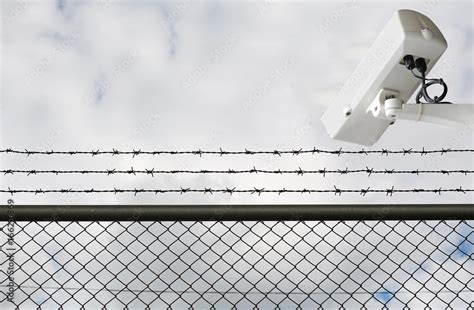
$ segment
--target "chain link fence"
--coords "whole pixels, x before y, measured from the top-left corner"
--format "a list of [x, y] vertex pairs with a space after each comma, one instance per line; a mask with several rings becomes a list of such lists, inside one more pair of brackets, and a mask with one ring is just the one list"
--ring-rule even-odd
[[474, 245], [473, 221], [329, 221], [179, 222], [1, 222], [0, 291], [1, 309], [319, 309], [381, 309], [385, 308], [408, 309], [472, 309], [474, 285], [473, 269]]

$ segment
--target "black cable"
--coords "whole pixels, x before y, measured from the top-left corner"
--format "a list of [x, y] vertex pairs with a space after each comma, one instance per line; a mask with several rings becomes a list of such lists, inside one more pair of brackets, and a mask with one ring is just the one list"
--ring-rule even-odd
[[[445, 102], [441, 101], [446, 97], [448, 91], [448, 87], [445, 82], [441, 79], [430, 79], [426, 78], [427, 64], [424, 58], [420, 57], [415, 60], [414, 55], [405, 55], [403, 58], [403, 63], [406, 68], [411, 71], [414, 76], [422, 81], [422, 85], [419, 91], [416, 96], [416, 103], [419, 104], [430, 103], [451, 104], [451, 102]], [[443, 85], [443, 91], [441, 95], [433, 98], [430, 97], [427, 91], [428, 87], [436, 84]], [[421, 74], [421, 76], [417, 75], [413, 70], [416, 68]], [[419, 102], [422, 97], [426, 102]]]
[[[423, 98], [425, 102], [422, 103], [433, 103], [448, 104], [452, 104], [449, 102], [442, 101], [446, 96], [448, 91], [448, 87], [446, 83], [441, 79], [426, 78], [424, 72], [421, 72], [422, 75], [420, 76], [414, 73], [412, 68], [411, 72], [414, 76], [422, 81], [422, 85], [419, 91], [416, 96], [416, 102], [417, 104], [421, 103], [420, 99]], [[434, 98], [430, 97], [427, 91], [428, 87], [436, 84], [440, 84], [439, 85], [443, 86], [443, 93], [439, 96], [434, 96]]]

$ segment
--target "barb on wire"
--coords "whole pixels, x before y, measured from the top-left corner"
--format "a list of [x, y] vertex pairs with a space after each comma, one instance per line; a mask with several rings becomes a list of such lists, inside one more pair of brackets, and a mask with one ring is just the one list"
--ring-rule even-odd
[[474, 192], [474, 189], [452, 188], [448, 188], [444, 189], [440, 188], [434, 189], [416, 188], [410, 189], [398, 189], [393, 186], [386, 189], [370, 189], [370, 187], [363, 189], [343, 189], [339, 188], [334, 185], [332, 189], [288, 189], [284, 188], [280, 189], [273, 189], [259, 188], [255, 187], [251, 189], [240, 189], [234, 188], [216, 189], [206, 187], [202, 189], [192, 188], [164, 189], [119, 189], [115, 188], [111, 189], [71, 189], [73, 188], [65, 189], [64, 188], [58, 189], [11, 189], [9, 186], [8, 189], [1, 189], [0, 193], [4, 193], [12, 195], [19, 193], [31, 193], [35, 194], [58, 193], [94, 193], [98, 194], [103, 193], [133, 193], [136, 195], [139, 193], [152, 193], [156, 194], [175, 193], [183, 194], [192, 193], [200, 193], [204, 194], [209, 193], [217, 193], [230, 194], [239, 193], [258, 194], [259, 196], [264, 193], [272, 193], [283, 194], [298, 193], [302, 194], [311, 193], [332, 193], [339, 196], [344, 193], [358, 193], [364, 197], [367, 193], [384, 193], [388, 196], [391, 196], [395, 193], [433, 193], [438, 194], [451, 192], [452, 193], [459, 193], [466, 194], [469, 192]]
[[195, 170], [155, 170], [155, 168], [140, 170], [136, 170], [132, 167], [127, 170], [110, 169], [100, 170], [38, 170], [34, 169], [30, 170], [25, 170], [5, 169], [0, 171], [3, 175], [26, 174], [28, 176], [42, 174], [102, 174], [106, 175], [125, 174], [131, 175], [144, 174], [154, 177], [155, 174], [256, 174], [260, 173], [265, 174], [292, 174], [302, 176], [309, 174], [319, 174], [324, 176], [327, 174], [337, 174], [342, 175], [363, 173], [369, 177], [373, 174], [414, 174], [418, 175], [423, 174], [438, 174], [443, 175], [458, 174], [462, 174], [466, 175], [474, 173], [474, 170], [421, 170], [417, 169], [413, 170], [401, 170], [389, 169], [377, 170], [367, 167], [364, 169], [348, 169], [350, 168], [328, 170], [327, 168], [312, 170], [306, 170], [301, 168], [290, 170], [283, 170], [279, 169], [275, 170], [261, 169], [254, 168], [241, 170], [230, 169], [222, 170], [209, 170], [205, 169]]
[[360, 195], [364, 196], [369, 192], [370, 188], [369, 186], [367, 189], [361, 189], [360, 191]]
[[59, 151], [49, 150], [45, 151], [29, 150], [17, 150], [9, 148], [0, 150], [0, 153], [13, 154], [24, 154], [28, 156], [33, 155], [91, 155], [94, 157], [98, 155], [132, 155], [133, 158], [143, 155], [198, 155], [200, 158], [203, 155], [266, 155], [264, 154], [279, 156], [286, 154], [292, 155], [311, 154], [330, 154], [339, 156], [343, 154], [354, 154], [362, 155], [377, 154], [387, 156], [393, 154], [411, 155], [418, 154], [422, 156], [430, 154], [439, 154], [443, 155], [449, 153], [474, 153], [474, 149], [453, 149], [427, 150], [423, 147], [422, 150], [405, 149], [399, 150], [391, 150], [387, 149], [375, 150], [344, 150], [341, 148], [337, 150], [325, 150], [314, 147], [310, 149], [272, 150], [253, 151], [246, 149], [242, 151], [226, 151], [221, 148], [219, 150], [209, 151], [198, 150], [184, 151], [165, 150], [145, 151], [140, 150], [122, 151], [113, 148], [112, 150], [70, 151]]

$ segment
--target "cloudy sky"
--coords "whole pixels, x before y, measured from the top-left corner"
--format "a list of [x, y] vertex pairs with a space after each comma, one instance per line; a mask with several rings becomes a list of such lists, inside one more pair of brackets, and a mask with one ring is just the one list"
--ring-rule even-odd
[[[200, 150], [286, 150], [297, 149], [360, 150], [361, 146], [330, 140], [319, 120], [393, 13], [400, 8], [415, 9], [431, 17], [446, 37], [449, 47], [430, 75], [443, 78], [449, 85], [448, 100], [455, 103], [473, 103], [473, 4], [469, 1], [295, 1], [238, 1], [160, 2], [156, 1], [92, 0], [25, 1], [1, 0], [0, 108], [1, 122], [0, 149], [37, 150]], [[1, 169], [71, 169], [75, 170], [112, 169], [252, 169], [354, 169], [455, 170], [474, 170], [473, 154], [362, 156], [349, 155], [249, 156], [110, 156], [32, 156], [1, 154], [0, 162]], [[341, 175], [280, 176], [276, 175], [94, 175], [16, 175], [1, 175], [0, 184], [1, 189], [74, 189], [147, 188], [155, 189], [184, 188], [277, 188], [345, 189], [428, 188], [474, 188], [472, 175]], [[14, 195], [16, 203], [324, 203], [428, 203], [433, 202], [464, 203], [473, 202], [473, 194], [394, 194], [391, 198], [383, 194], [346, 194], [237, 195], [215, 195], [193, 194], [137, 194], [78, 194]], [[438, 149], [473, 149], [473, 132], [469, 129], [453, 129], [427, 124], [400, 122], [389, 128], [378, 143], [365, 150]], [[459, 228], [459, 238], [450, 243], [461, 246], [473, 227], [464, 225]], [[433, 262], [442, 261], [452, 267], [456, 259], [446, 261], [441, 253], [430, 255]], [[471, 244], [459, 255], [464, 262], [473, 249]], [[376, 298], [385, 302], [392, 287]], [[435, 228], [444, 237], [453, 230]], [[458, 275], [459, 280], [468, 283], [470, 276]], [[372, 252], [372, 248], [358, 247], [363, 252]], [[421, 234], [435, 234], [427, 228]], [[2, 193], [4, 201], [11, 196]], [[251, 230], [261, 235], [266, 231]], [[452, 245], [447, 251], [456, 252]], [[62, 248], [60, 239], [57, 248]]]
[[[323, 1], [277, 2], [226, 1], [172, 2], [111, 0], [95, 1], [18, 1], [3, 0], [2, 4], [1, 57], [1, 149], [38, 150], [215, 150], [324, 149], [360, 150], [361, 146], [330, 140], [320, 121], [321, 116], [355, 68], [388, 20], [397, 9], [408, 8], [425, 13], [438, 25], [447, 39], [449, 47], [430, 75], [443, 77], [449, 86], [448, 100], [455, 103], [473, 103], [473, 62], [472, 57], [473, 13], [471, 1], [371, 1]], [[470, 169], [474, 167], [472, 154], [365, 156], [346, 155], [254, 156], [114, 156], [31, 156], [4, 154], [0, 157], [2, 169], [156, 169], [286, 169], [363, 169], [367, 166], [377, 169]], [[357, 189], [416, 188], [473, 188], [473, 175], [380, 175], [368, 177], [364, 174], [287, 176], [267, 175], [116, 175], [18, 175], [1, 176], [1, 188], [24, 189], [73, 188], [77, 189], [140, 188], [267, 188]], [[77, 194], [15, 195], [17, 203], [311, 203], [473, 202], [473, 194], [398, 194], [388, 197], [383, 193], [367, 194], [364, 198], [357, 193], [338, 196], [331, 194], [248, 195], [155, 194]], [[365, 150], [398, 149], [473, 148], [473, 135], [470, 129], [454, 129], [428, 124], [399, 122], [387, 130], [380, 141]]]

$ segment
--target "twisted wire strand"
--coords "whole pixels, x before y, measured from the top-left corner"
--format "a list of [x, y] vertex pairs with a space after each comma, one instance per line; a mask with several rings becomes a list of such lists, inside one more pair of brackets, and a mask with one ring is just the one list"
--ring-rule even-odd
[[325, 150], [314, 147], [311, 149], [271, 150], [252, 151], [247, 149], [239, 151], [226, 151], [221, 148], [219, 150], [207, 151], [201, 149], [188, 151], [166, 150], [144, 151], [140, 150], [122, 151], [116, 149], [108, 150], [99, 150], [83, 151], [77, 150], [65, 151], [45, 150], [47, 151], [27, 150], [16, 150], [9, 148], [0, 150], [0, 153], [11, 154], [23, 154], [28, 156], [33, 155], [89, 155], [93, 156], [104, 155], [131, 155], [134, 157], [141, 155], [218, 155], [222, 156], [227, 155], [274, 155], [279, 156], [283, 155], [320, 154], [330, 154], [334, 155], [353, 154], [365, 155], [374, 154], [387, 155], [394, 154], [411, 155], [418, 154], [422, 156], [430, 154], [465, 153], [474, 153], [474, 149], [453, 149], [425, 150], [424, 146], [421, 150], [406, 149], [398, 150], [380, 149], [382, 150], [344, 150], [341, 148], [338, 150]]
[[312, 170], [307, 170], [300, 168], [291, 170], [279, 169], [275, 170], [261, 169], [256, 168], [239, 170], [232, 169], [220, 170], [209, 170], [205, 169], [195, 170], [158, 170], [153, 169], [136, 170], [132, 167], [127, 170], [114, 169], [96, 170], [38, 170], [34, 169], [26, 170], [6, 169], [0, 171], [3, 175], [26, 174], [28, 176], [40, 174], [53, 174], [57, 175], [62, 174], [103, 174], [107, 175], [124, 174], [132, 175], [143, 174], [154, 176], [156, 174], [259, 174], [272, 174], [276, 175], [291, 174], [302, 176], [306, 174], [319, 174], [324, 176], [327, 174], [338, 174], [342, 175], [351, 174], [358, 174], [363, 173], [370, 177], [373, 174], [408, 174], [412, 175], [429, 174], [439, 174], [443, 175], [458, 174], [462, 174], [466, 175], [474, 173], [474, 170], [421, 170], [417, 169], [413, 170], [403, 170], [389, 169], [377, 170], [373, 168], [357, 169], [328, 169], [327, 168]]
[[242, 189], [232, 188], [202, 188], [204, 189], [190, 188], [158, 189], [119, 189], [115, 188], [111, 189], [71, 189], [28, 189], [1, 189], [0, 193], [5, 193], [13, 195], [19, 193], [45, 194], [50, 193], [59, 193], [63, 194], [74, 193], [84, 193], [88, 194], [111, 193], [115, 194], [124, 193], [133, 193], [136, 195], [140, 193], [152, 193], [156, 194], [177, 193], [181, 194], [196, 193], [208, 194], [219, 193], [231, 195], [235, 193], [239, 193], [256, 194], [260, 195], [264, 193], [290, 194], [291, 193], [307, 194], [316, 193], [332, 193], [336, 195], [340, 195], [344, 193], [358, 193], [363, 196], [369, 193], [384, 193], [388, 196], [392, 196], [395, 193], [433, 193], [438, 194], [451, 192], [467, 194], [469, 192], [474, 192], [474, 189], [452, 188], [424, 189], [426, 188], [400, 189], [393, 187], [386, 189], [372, 189], [369, 187], [365, 189], [340, 189], [333, 185], [333, 189], [289, 189], [283, 188], [279, 189], [253, 188]]

